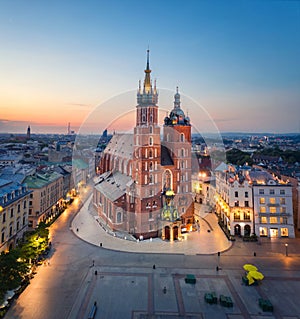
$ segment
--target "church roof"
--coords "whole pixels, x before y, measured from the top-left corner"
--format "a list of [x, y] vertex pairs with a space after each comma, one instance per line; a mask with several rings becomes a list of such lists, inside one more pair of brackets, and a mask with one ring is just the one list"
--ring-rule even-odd
[[126, 186], [132, 179], [131, 177], [121, 173], [117, 171], [113, 173], [107, 174], [107, 172], [99, 176], [99, 180], [98, 184], [95, 185], [95, 188], [111, 201], [113, 202], [115, 201], [125, 194], [126, 190]]
[[161, 165], [164, 166], [174, 165], [174, 163], [169, 151], [170, 150], [166, 147], [167, 146], [161, 145]]
[[104, 152], [121, 158], [132, 159], [133, 155], [133, 134], [115, 134], [107, 145]]

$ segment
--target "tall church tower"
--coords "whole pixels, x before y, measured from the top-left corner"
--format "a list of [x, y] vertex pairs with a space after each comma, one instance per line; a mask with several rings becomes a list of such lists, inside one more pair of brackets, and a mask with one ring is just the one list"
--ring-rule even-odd
[[136, 117], [136, 125], [134, 129], [134, 161], [132, 176], [135, 181], [136, 193], [136, 199], [135, 234], [143, 234], [148, 233], [148, 237], [156, 237], [158, 232], [158, 218], [160, 213], [161, 203], [161, 179], [160, 160], [161, 152], [160, 129], [158, 125], [158, 106], [156, 105], [158, 101], [158, 94], [155, 82], [153, 87], [150, 75], [151, 71], [149, 65], [149, 50], [147, 50], [147, 59], [144, 82], [142, 87], [140, 81], [137, 96]]

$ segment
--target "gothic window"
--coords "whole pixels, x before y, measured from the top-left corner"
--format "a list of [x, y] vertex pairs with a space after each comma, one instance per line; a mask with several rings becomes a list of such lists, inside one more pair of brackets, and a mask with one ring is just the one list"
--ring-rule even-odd
[[150, 126], [150, 134], [154, 133], [153, 132], [153, 126]]
[[181, 133], [180, 136], [180, 142], [184, 142], [185, 140], [185, 138], [184, 133]]
[[142, 109], [142, 123], [145, 123], [146, 121], [146, 109]]
[[153, 158], [153, 153], [152, 149], [149, 149], [149, 158]]
[[123, 213], [119, 212], [117, 214], [117, 223], [121, 223], [122, 221], [122, 214]]
[[184, 157], [185, 155], [185, 150], [183, 149], [181, 149], [181, 157]]
[[153, 144], [153, 137], [150, 137], [149, 140], [149, 145], [152, 146]]
[[163, 180], [163, 187], [165, 190], [170, 189], [172, 189], [171, 178], [172, 178], [171, 176], [171, 172], [169, 170], [165, 170], [167, 171], [164, 171]]
[[149, 165], [149, 170], [152, 171], [153, 169], [153, 162], [150, 162]]
[[149, 184], [152, 184], [153, 182], [153, 176], [151, 173], [149, 176]]

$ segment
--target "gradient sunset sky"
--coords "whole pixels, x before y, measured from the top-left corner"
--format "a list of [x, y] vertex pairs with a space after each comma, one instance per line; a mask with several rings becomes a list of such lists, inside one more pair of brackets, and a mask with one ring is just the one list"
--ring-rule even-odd
[[[45, 133], [49, 132], [66, 133], [68, 122], [75, 131], [95, 107], [122, 93], [137, 89], [139, 79], [143, 80], [147, 48], [150, 47], [150, 66], [152, 70], [152, 79], [156, 78], [158, 88], [174, 90], [178, 84], [181, 94], [192, 98], [208, 112], [220, 131], [259, 132], [300, 132], [300, 1], [261, 0], [257, 1], [175, 1], [92, 1], [76, 1], [0, 0], [0, 132], [25, 132], [29, 124], [33, 133]], [[192, 123], [201, 126], [201, 118], [196, 109], [190, 108], [189, 113]], [[103, 130], [111, 118], [103, 118], [98, 131]], [[135, 100], [128, 107], [128, 111], [135, 108]], [[183, 109], [187, 109], [190, 105], [183, 105]], [[170, 99], [170, 110], [173, 103]]]

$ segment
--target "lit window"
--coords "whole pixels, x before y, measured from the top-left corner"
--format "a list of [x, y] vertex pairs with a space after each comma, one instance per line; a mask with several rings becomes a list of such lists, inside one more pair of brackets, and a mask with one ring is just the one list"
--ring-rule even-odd
[[280, 232], [281, 230], [281, 236], [284, 237], [288, 237], [288, 228], [281, 228]]
[[280, 213], [286, 213], [286, 207], [280, 207]]
[[260, 204], [265, 204], [266, 200], [265, 202], [265, 198], [260, 198], [259, 201]]
[[261, 217], [261, 222], [262, 224], [266, 224], [267, 222], [267, 218], [265, 217]]
[[281, 205], [285, 205], [286, 204], [285, 199], [286, 198], [280, 198], [280, 203]]
[[277, 211], [276, 212], [276, 207], [270, 207], [270, 213], [276, 213]]
[[271, 224], [275, 224], [279, 221], [277, 221], [277, 217], [270, 217], [270, 222]]
[[260, 209], [260, 213], [266, 213], [266, 207], [265, 206], [261, 206]]
[[274, 198], [270, 198], [269, 201], [270, 204], [276, 204], [276, 199]]

